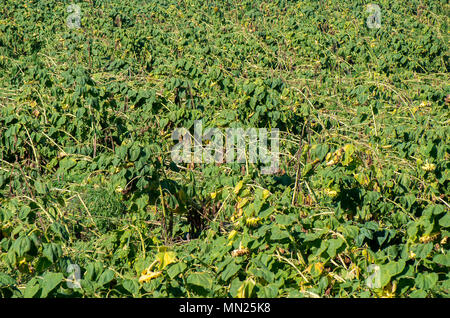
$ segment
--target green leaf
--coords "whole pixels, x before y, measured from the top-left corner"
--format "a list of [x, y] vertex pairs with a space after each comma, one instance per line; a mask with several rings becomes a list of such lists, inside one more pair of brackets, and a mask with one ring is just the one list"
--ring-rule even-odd
[[406, 264], [404, 260], [400, 260], [397, 262], [392, 262], [380, 266], [380, 275], [381, 273], [380, 280], [381, 288], [382, 288], [388, 284], [391, 280], [391, 278], [398, 274], [402, 272], [405, 267], [405, 263]]
[[97, 280], [99, 276], [102, 271], [103, 267], [102, 263], [98, 262], [94, 262], [96, 263], [90, 263], [86, 266], [86, 270], [84, 276], [84, 281], [93, 281]]
[[430, 254], [433, 249], [433, 245], [432, 243], [428, 243], [426, 244], [418, 244], [414, 246], [411, 247], [412, 251], [416, 254], [417, 257], [421, 259], [426, 259]]
[[442, 287], [443, 289], [448, 291], [449, 289], [450, 291], [450, 279], [447, 279], [442, 282]]
[[199, 272], [201, 273], [194, 273], [189, 275], [187, 279], [187, 284], [196, 286], [204, 288], [205, 290], [209, 290], [212, 288], [213, 280], [212, 276], [208, 273], [204, 272]]
[[41, 287], [37, 279], [35, 277], [28, 282], [26, 287], [23, 293], [23, 297], [26, 298], [32, 298], [37, 294]]
[[36, 188], [37, 193], [42, 194], [46, 194], [47, 192], [47, 188], [45, 184], [46, 183], [39, 182], [41, 181], [36, 180], [34, 184], [35, 186], [35, 190]]
[[8, 275], [4, 273], [0, 272], [0, 287], [11, 285], [15, 285], [16, 283], [16, 282], [13, 278]]
[[260, 212], [259, 210], [258, 217], [263, 218], [264, 218], [272, 214], [274, 210], [274, 207], [272, 206], [267, 207], [269, 208], [261, 209]]
[[412, 206], [416, 200], [416, 196], [413, 194], [409, 194], [400, 199], [403, 200], [407, 203], [407, 208], [413, 207]]
[[418, 227], [417, 223], [413, 222], [407, 227], [407, 231], [408, 237], [413, 238], [417, 235], [418, 229]]
[[275, 276], [267, 267], [263, 266], [259, 267], [261, 268], [251, 268], [251, 269], [247, 271], [257, 277], [259, 277], [263, 279], [268, 283], [273, 283], [274, 279], [275, 281]]
[[446, 213], [439, 221], [439, 225], [440, 225], [445, 228], [446, 228], [450, 227], [450, 213]]
[[274, 226], [272, 229], [271, 234], [271, 240], [275, 240], [274, 241], [278, 240], [282, 240], [286, 238], [289, 238], [289, 233], [285, 230], [280, 229], [278, 226]]
[[277, 215], [275, 219], [276, 224], [287, 226], [292, 225], [296, 220], [296, 218], [292, 215], [288, 214], [290, 215]]
[[175, 277], [184, 272], [184, 271], [187, 267], [186, 263], [180, 262], [169, 267], [167, 271], [168, 274], [171, 279], [175, 278]]
[[62, 273], [47, 272], [43, 277], [43, 280], [41, 284], [42, 286], [41, 298], [46, 298], [50, 292], [51, 292], [60, 284], [64, 277]]
[[22, 220], [26, 220], [30, 214], [32, 210], [31, 209], [29, 206], [23, 206], [20, 210], [19, 214], [19, 218]]
[[415, 290], [408, 296], [411, 298], [424, 298], [428, 295], [427, 294], [425, 291], [421, 290]]
[[124, 145], [123, 145], [116, 148], [115, 153], [118, 158], [123, 161], [126, 159], [127, 153], [127, 147]]
[[444, 266], [450, 267], [450, 254], [445, 254], [447, 255], [442, 254], [438, 254], [433, 257], [433, 260], [434, 262]]
[[235, 277], [231, 282], [229, 290], [229, 292], [232, 297], [236, 297], [237, 292], [242, 283], [242, 281], [238, 278], [240, 277]]
[[329, 245], [327, 251], [328, 255], [332, 258], [334, 258], [336, 255], [336, 250], [341, 247], [344, 242], [345, 241], [341, 238], [336, 238], [338, 239], [332, 239], [328, 241], [329, 243]]
[[434, 273], [427, 273], [425, 274], [419, 273], [415, 279], [416, 287], [420, 289], [427, 290], [433, 288], [436, 284], [438, 280], [438, 274]]
[[31, 249], [31, 239], [27, 236], [20, 236], [14, 243], [14, 244], [13, 248], [19, 257], [21, 257]]
[[100, 276], [97, 282], [98, 282], [99, 285], [102, 286], [110, 282], [114, 279], [115, 274], [112, 270], [108, 269], [106, 269]]
[[225, 267], [224, 271], [222, 273], [221, 278], [223, 281], [227, 281], [232, 277], [240, 270], [241, 267], [242, 266], [237, 264], [233, 261]]
[[318, 144], [315, 148], [313, 145], [313, 148], [311, 150], [313, 156], [317, 158], [321, 161], [325, 158], [329, 150], [329, 146], [326, 144]]
[[74, 167], [77, 163], [75, 159], [73, 158], [65, 158], [61, 160], [59, 164], [61, 170], [66, 171]]
[[368, 100], [369, 96], [369, 95], [364, 93], [360, 93], [357, 98], [359, 103], [362, 104], [363, 104]]
[[122, 284], [123, 287], [129, 292], [134, 295], [135, 294], [137, 294], [139, 290], [139, 285], [137, 281], [136, 280], [132, 280], [129, 279], [125, 280], [124, 281]]
[[46, 244], [44, 245], [43, 254], [49, 261], [53, 263], [54, 262], [62, 256], [62, 250], [60, 245], [55, 243], [49, 243], [51, 244]]
[[69, 234], [65, 228], [59, 223], [57, 222], [55, 222], [50, 225], [49, 229], [57, 235], [62, 239], [67, 240], [69, 240]]
[[267, 285], [262, 288], [261, 296], [259, 297], [266, 298], [274, 298], [278, 296], [279, 288], [277, 284], [273, 283]]
[[134, 162], [135, 161], [137, 160], [140, 154], [140, 148], [138, 146], [134, 145], [133, 146], [130, 150], [130, 161]]

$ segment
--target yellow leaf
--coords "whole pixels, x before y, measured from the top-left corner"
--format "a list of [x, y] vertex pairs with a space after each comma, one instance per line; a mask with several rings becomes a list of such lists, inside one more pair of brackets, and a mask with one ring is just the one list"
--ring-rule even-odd
[[232, 240], [237, 234], [238, 232], [236, 230], [232, 230], [229, 234], [228, 236], [228, 240]]
[[307, 266], [305, 270], [306, 273], [310, 273], [312, 268], [312, 264], [311, 264]]
[[145, 275], [151, 271], [151, 269], [160, 261], [157, 259], [153, 261], [147, 268], [142, 271], [141, 275]]
[[347, 144], [343, 147], [344, 151], [344, 152], [348, 153], [353, 154], [355, 150], [354, 146], [351, 144]]
[[123, 188], [119, 186], [117, 186], [115, 190], [118, 194], [119, 193], [123, 191]]
[[247, 226], [251, 227], [255, 227], [258, 226], [261, 219], [260, 218], [250, 217], [251, 218], [247, 218], [246, 221]]
[[252, 193], [249, 189], [245, 189], [241, 192], [239, 193], [241, 194], [239, 194], [241, 198], [249, 197]]
[[360, 184], [364, 186], [369, 184], [370, 182], [369, 178], [363, 173], [356, 173], [355, 172], [354, 177]]
[[434, 171], [436, 167], [436, 165], [432, 163], [428, 163], [428, 161], [426, 161], [426, 163], [422, 166], [422, 170], [429, 172], [430, 171]]
[[159, 269], [161, 270], [163, 269], [168, 265], [176, 261], [176, 256], [175, 252], [163, 251], [165, 252], [161, 252], [156, 255], [156, 259], [158, 260], [160, 264]]
[[324, 193], [328, 196], [332, 198], [336, 197], [338, 194], [339, 193], [335, 190], [331, 190], [333, 189], [326, 188], [325, 190], [324, 188]]
[[244, 184], [243, 180], [242, 180], [238, 182], [234, 189], [234, 193], [237, 194], [238, 194], [241, 189], [242, 188]]
[[238, 209], [240, 209], [246, 205], [248, 203], [249, 199], [247, 198], [242, 198], [244, 199], [239, 200], [238, 205]]
[[239, 219], [243, 214], [243, 209], [241, 208], [239, 208], [237, 212], [238, 213], [235, 213], [234, 217], [236, 218], [234, 219]]
[[344, 166], [348, 166], [353, 160], [352, 156], [355, 151], [355, 147], [351, 144], [347, 144], [342, 148], [345, 154], [345, 157], [342, 163]]
[[324, 268], [324, 267], [323, 263], [319, 262], [315, 264], [314, 265], [315, 271], [320, 274], [321, 274]]
[[149, 282], [150, 280], [159, 277], [163, 273], [159, 272], [145, 271], [145, 275], [144, 273], [139, 279], [139, 283]]
[[251, 297], [254, 286], [255, 288], [256, 282], [252, 279], [250, 278], [243, 282], [243, 283], [239, 288], [237, 292], [236, 298], [247, 298]]
[[347, 271], [346, 279], [350, 279], [351, 280], [355, 278], [359, 279], [360, 271], [361, 271], [359, 267], [356, 264], [352, 263], [350, 267], [348, 273]]

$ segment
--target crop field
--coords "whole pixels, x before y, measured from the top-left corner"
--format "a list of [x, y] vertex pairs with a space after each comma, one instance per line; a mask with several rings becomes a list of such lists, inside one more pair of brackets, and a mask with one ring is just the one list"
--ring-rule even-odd
[[305, 1], [267, 0], [81, 0], [77, 2], [42, 0], [0, 0], [0, 298], [118, 298], [129, 297], [170, 298], [366, 298], [445, 298], [450, 297], [450, 159], [449, 2], [442, 0]]

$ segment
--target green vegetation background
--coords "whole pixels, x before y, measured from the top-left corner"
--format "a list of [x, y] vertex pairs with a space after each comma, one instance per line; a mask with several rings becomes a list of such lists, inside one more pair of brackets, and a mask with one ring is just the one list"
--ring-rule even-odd
[[[450, 285], [449, 225], [449, 62], [448, 39], [449, 5], [447, 1], [375, 1], [381, 7], [381, 29], [367, 28], [367, 1], [204, 1], [200, 0], [142, 1], [80, 1], [81, 28], [67, 27], [69, 1], [32, 1], [0, 0], [0, 297], [448, 297]], [[171, 134], [176, 127], [192, 128], [195, 120], [203, 120], [204, 127], [248, 127], [281, 129], [280, 168], [275, 175], [261, 175], [261, 164], [175, 164], [170, 160]]]

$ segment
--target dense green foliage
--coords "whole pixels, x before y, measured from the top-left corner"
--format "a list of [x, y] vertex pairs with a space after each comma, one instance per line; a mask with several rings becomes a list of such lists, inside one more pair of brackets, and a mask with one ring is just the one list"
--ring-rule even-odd
[[[440, 0], [422, 1], [380, 0], [381, 28], [367, 28], [366, 1], [306, 1], [94, 0], [80, 2], [81, 28], [67, 28], [69, 1], [37, 0], [0, 0], [0, 297], [448, 297], [450, 288], [449, 213], [450, 192], [448, 2]], [[275, 175], [262, 175], [258, 164], [176, 164], [171, 161], [172, 133], [176, 127], [192, 128], [195, 120], [203, 120], [204, 126], [221, 128], [234, 127], [280, 128], [280, 169]]]

